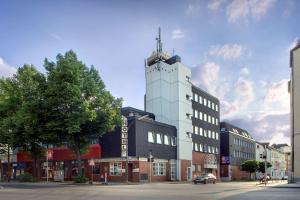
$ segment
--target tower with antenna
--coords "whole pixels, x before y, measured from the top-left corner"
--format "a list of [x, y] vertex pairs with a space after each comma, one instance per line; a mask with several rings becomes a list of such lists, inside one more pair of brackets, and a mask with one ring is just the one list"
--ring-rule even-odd
[[192, 171], [191, 166], [193, 146], [191, 135], [193, 129], [191, 117], [193, 113], [191, 101], [187, 99], [187, 96], [192, 96], [192, 86], [190, 81], [191, 73], [190, 69], [182, 64], [180, 57], [175, 55], [171, 57], [168, 53], [163, 51], [162, 47], [161, 28], [158, 28], [158, 35], [156, 38], [156, 50], [147, 58], [145, 67], [146, 85], [145, 106], [145, 110], [148, 112], [154, 113], [157, 121], [173, 125], [177, 127], [177, 161], [173, 161], [172, 164], [176, 163], [176, 167], [170, 168], [170, 170], [175, 169], [177, 171], [170, 174], [176, 174], [176, 177], [170, 177], [174, 180], [192, 180]]

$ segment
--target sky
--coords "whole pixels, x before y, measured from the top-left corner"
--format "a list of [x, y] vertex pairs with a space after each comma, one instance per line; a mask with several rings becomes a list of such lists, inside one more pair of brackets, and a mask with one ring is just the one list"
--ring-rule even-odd
[[130, 106], [143, 109], [144, 105], [143, 101], [145, 90], [144, 60], [155, 50], [158, 27], [162, 29], [163, 51], [180, 55], [184, 64], [192, 69], [192, 82], [199, 87], [220, 99], [221, 119], [247, 130], [255, 139], [262, 142], [281, 143], [289, 143], [289, 98], [287, 83], [290, 75], [289, 62], [289, 50], [300, 35], [300, 1], [292, 0], [180, 0], [149, 1], [143, 0], [118, 0], [112, 1], [70, 0], [32, 1], [0, 0], [0, 77], [10, 77], [15, 73], [17, 68], [27, 64], [33, 64], [40, 72], [45, 72], [43, 62], [45, 58], [55, 61], [56, 55], [72, 49], [77, 53], [78, 58], [88, 66], [94, 65], [98, 70], [107, 88], [113, 95], [124, 99], [124, 106]]

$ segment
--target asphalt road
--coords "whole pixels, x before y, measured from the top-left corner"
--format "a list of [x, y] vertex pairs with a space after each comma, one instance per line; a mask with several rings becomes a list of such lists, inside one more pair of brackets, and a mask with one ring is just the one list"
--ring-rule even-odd
[[3, 188], [0, 188], [0, 200], [82, 200], [135, 200], [183, 200], [187, 199], [196, 200], [208, 200], [212, 199], [233, 200], [246, 200], [250, 199], [259, 200], [271, 199], [274, 200], [278, 199], [283, 200], [294, 200], [299, 199], [300, 192], [300, 188], [276, 188], [257, 186], [252, 183], [242, 182], [238, 183], [221, 183], [204, 185], [200, 184], [195, 185], [191, 184], [182, 184], [160, 183], [133, 185], [110, 185], [106, 186], [100, 185], [82, 185], [78, 186], [63, 184], [2, 184]]

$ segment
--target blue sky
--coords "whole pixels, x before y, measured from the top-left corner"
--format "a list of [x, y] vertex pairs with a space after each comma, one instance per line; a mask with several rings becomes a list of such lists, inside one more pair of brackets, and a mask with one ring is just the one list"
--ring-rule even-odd
[[88, 65], [94, 65], [98, 70], [108, 89], [116, 96], [124, 98], [124, 106], [128, 105], [143, 109], [143, 96], [145, 92], [144, 60], [155, 48], [155, 39], [158, 27], [162, 28], [163, 49], [171, 54], [174, 48], [175, 53], [181, 56], [183, 63], [192, 69], [194, 83], [219, 98], [221, 102], [221, 119], [231, 122], [248, 130], [257, 140], [276, 142], [289, 142], [289, 115], [287, 85], [290, 71], [288, 66], [289, 50], [296, 38], [300, 36], [300, 15], [298, 11], [300, 7], [300, 1], [292, 0], [220, 0], [206, 1], [202, 0], [160, 1], [120, 1], [12, 1], [0, 0], [0, 76], [10, 76], [14, 73], [16, 68], [26, 63], [35, 65], [40, 71], [44, 71], [43, 66], [44, 57], [54, 60], [56, 55], [71, 49], [75, 51], [80, 59]]

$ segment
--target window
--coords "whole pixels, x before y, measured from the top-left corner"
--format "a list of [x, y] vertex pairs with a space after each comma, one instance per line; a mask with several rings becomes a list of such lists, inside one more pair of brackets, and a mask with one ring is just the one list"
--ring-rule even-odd
[[198, 115], [198, 110], [194, 110], [194, 117], [196, 118], [200, 117]]
[[215, 133], [216, 132], [212, 131], [212, 139], [215, 139]]
[[204, 137], [207, 137], [207, 130], [204, 130]]
[[205, 98], [203, 98], [204, 106], [207, 106], [207, 99]]
[[216, 117], [215, 121], [216, 119], [216, 123], [214, 124], [219, 125], [218, 120]]
[[156, 135], [156, 143], [158, 144], [162, 144], [162, 134], [158, 133]]
[[202, 153], [203, 150], [203, 145], [201, 144], [198, 146], [201, 148], [199, 148]]
[[202, 96], [199, 95], [199, 103], [202, 104], [203, 104], [203, 100]]
[[200, 135], [203, 136], [203, 128], [201, 127], [200, 126], [199, 131]]
[[212, 146], [212, 152], [214, 155], [215, 151], [215, 147]]
[[211, 146], [208, 146], [208, 153], [211, 153]]
[[165, 175], [165, 171], [167, 170], [165, 170], [166, 166], [165, 168], [165, 163], [159, 162], [155, 163], [152, 163], [153, 173], [154, 176], [163, 176]]
[[203, 118], [203, 113], [201, 112], [199, 112], [199, 117], [201, 121]]
[[194, 126], [194, 133], [198, 135], [199, 134], [198, 130], [198, 126]]
[[208, 114], [204, 113], [204, 121], [207, 121], [207, 115]]
[[176, 146], [176, 137], [171, 137], [171, 146]]
[[218, 140], [219, 138], [219, 133], [217, 132], [215, 132], [215, 139]]
[[215, 105], [213, 101], [212, 104], [212, 110], [215, 110]]
[[208, 115], [208, 123], [211, 123], [211, 117], [212, 116]]
[[208, 130], [208, 138], [211, 138], [211, 130]]
[[198, 102], [198, 94], [194, 93], [194, 101], [197, 102]]
[[215, 119], [216, 118], [212, 117], [212, 124], [215, 124]]
[[148, 142], [150, 143], [154, 143], [155, 142], [154, 139], [154, 133], [149, 131], [148, 134]]
[[170, 145], [170, 136], [166, 135], [164, 135], [164, 144], [166, 145]]
[[92, 171], [93, 169], [93, 174], [100, 174], [100, 166], [101, 165], [97, 164], [93, 167]]
[[115, 163], [110, 163], [110, 175], [113, 176], [118, 176], [122, 175], [122, 166], [121, 162], [113, 162]]
[[207, 144], [204, 144], [204, 152], [207, 152]]
[[208, 100], [208, 107], [211, 108], [211, 102], [212, 101]]
[[194, 149], [195, 151], [199, 151], [199, 148], [197, 143], [194, 143]]
[[215, 149], [215, 153], [218, 154], [219, 153], [218, 148], [217, 146]]
[[215, 110], [218, 111], [218, 104], [216, 104]]

